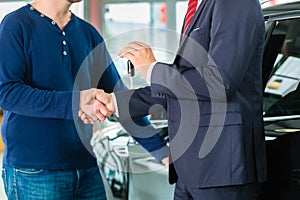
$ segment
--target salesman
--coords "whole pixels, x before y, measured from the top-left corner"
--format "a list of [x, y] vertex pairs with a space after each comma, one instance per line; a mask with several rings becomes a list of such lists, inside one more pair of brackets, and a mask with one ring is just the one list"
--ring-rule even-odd
[[150, 80], [151, 86], [132, 91], [116, 92], [112, 95], [98, 91], [95, 97], [111, 110], [117, 112], [120, 118], [147, 115], [152, 105], [160, 102], [167, 110], [170, 141], [170, 156], [172, 164], [170, 168], [170, 179], [172, 183], [176, 182], [174, 200], [196, 199], [203, 200], [253, 200], [258, 198], [262, 182], [266, 180], [266, 170], [264, 133], [262, 115], [262, 80], [261, 76], [262, 60], [262, 51], [264, 39], [264, 21], [260, 5], [257, 0], [204, 0], [200, 3], [196, 0], [190, 0], [182, 32], [182, 36], [176, 58], [172, 64], [157, 62], [150, 47], [146, 44], [139, 42], [131, 42], [122, 49], [119, 55], [130, 60], [142, 76]]

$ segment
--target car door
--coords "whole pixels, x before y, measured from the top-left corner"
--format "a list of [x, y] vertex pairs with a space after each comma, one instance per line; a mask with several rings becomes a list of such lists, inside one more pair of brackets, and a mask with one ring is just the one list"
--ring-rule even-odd
[[263, 109], [266, 139], [268, 172], [268, 180], [263, 187], [262, 199], [268, 199], [277, 200], [287, 199], [291, 200], [300, 198], [300, 159], [299, 155], [300, 149], [300, 55], [300, 13], [294, 12], [291, 15], [287, 10], [277, 15], [266, 16], [266, 40], [264, 48], [263, 70], [264, 100], [264, 105]]

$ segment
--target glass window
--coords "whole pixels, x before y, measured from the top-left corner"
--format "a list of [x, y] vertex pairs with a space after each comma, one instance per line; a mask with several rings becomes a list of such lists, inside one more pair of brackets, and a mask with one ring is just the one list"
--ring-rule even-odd
[[264, 68], [269, 68], [269, 74], [270, 74], [264, 93], [264, 109], [265, 117], [296, 115], [300, 115], [300, 88], [299, 84], [300, 76], [300, 18], [296, 19], [292, 19], [279, 21], [274, 22], [275, 27], [270, 37], [268, 45], [266, 49], [269, 53], [267, 58], [269, 62], [264, 63]]
[[176, 2], [176, 30], [177, 32], [181, 32], [181, 31], [183, 24], [184, 18], [187, 11], [187, 5], [188, 5], [187, 1], [179, 1], [181, 2]]

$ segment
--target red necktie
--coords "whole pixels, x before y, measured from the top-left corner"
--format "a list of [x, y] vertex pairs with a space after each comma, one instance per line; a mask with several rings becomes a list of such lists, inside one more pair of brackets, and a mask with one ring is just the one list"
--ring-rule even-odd
[[185, 33], [194, 16], [196, 12], [198, 1], [199, 0], [189, 0], [188, 5], [188, 7], [185, 19], [184, 28], [183, 33]]

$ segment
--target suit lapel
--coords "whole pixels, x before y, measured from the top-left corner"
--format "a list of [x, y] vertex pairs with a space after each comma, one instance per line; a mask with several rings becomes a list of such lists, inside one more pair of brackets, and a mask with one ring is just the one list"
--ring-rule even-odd
[[189, 33], [192, 29], [192, 28], [199, 17], [202, 11], [207, 0], [202, 0], [196, 12], [194, 17], [186, 31], [186, 33]]
[[[199, 18], [201, 13], [202, 13], [204, 7], [207, 1], [208, 0], [202, 0], [196, 12], [194, 17], [186, 31], [186, 34], [187, 36], [192, 29], [195, 23], [198, 19]], [[179, 49], [187, 38], [183, 33], [183, 28], [182, 28], [182, 36], [181, 34], [180, 40], [180, 44]]]

